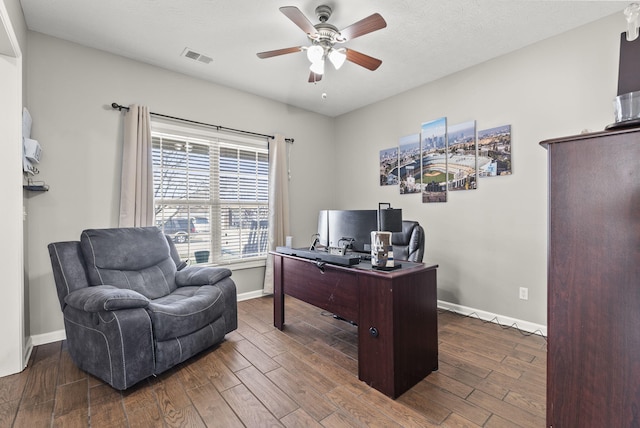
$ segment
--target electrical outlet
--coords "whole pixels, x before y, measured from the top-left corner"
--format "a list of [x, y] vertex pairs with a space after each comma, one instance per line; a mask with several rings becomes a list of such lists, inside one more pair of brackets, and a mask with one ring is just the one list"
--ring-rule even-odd
[[519, 289], [519, 298], [522, 300], [528, 300], [528, 289], [529, 288], [521, 287]]

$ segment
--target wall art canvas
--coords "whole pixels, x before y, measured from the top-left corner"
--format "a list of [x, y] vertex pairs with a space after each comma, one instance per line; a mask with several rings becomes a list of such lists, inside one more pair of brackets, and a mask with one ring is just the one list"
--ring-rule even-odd
[[398, 146], [395, 147], [381, 150], [379, 159], [380, 165], [380, 186], [398, 185], [399, 181], [398, 166]]
[[484, 130], [478, 131], [479, 169], [479, 177], [503, 176], [512, 174], [511, 147], [511, 125], [504, 125]]
[[447, 160], [447, 119], [444, 117], [433, 121], [423, 123], [421, 127], [420, 139], [421, 145], [421, 162], [420, 185], [422, 193], [422, 203], [447, 202], [447, 184], [448, 179]]
[[458, 124], [449, 125], [447, 129], [448, 149], [448, 191], [469, 190], [477, 189], [477, 151], [476, 128], [475, 121], [470, 121]]
[[420, 192], [419, 180], [421, 171], [420, 166], [420, 134], [413, 134], [400, 138], [398, 147], [399, 163], [399, 176], [400, 194], [411, 194]]

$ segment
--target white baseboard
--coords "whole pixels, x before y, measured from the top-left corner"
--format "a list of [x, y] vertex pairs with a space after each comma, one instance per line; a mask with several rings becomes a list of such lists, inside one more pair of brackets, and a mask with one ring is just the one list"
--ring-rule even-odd
[[36, 335], [31, 335], [31, 339], [33, 346], [37, 346], [46, 344], [58, 341], [66, 340], [66, 335], [64, 329], [59, 330], [47, 333]]
[[25, 346], [23, 350], [23, 368], [27, 367], [33, 348], [33, 342], [31, 337], [28, 337]]
[[237, 295], [237, 301], [242, 301], [257, 298], [263, 297], [267, 295], [270, 295], [272, 293], [264, 293], [263, 290], [257, 290], [255, 291], [254, 291], [243, 293]]
[[468, 316], [477, 316], [477, 318], [505, 326], [512, 326], [524, 331], [546, 337], [547, 335], [547, 326], [534, 323], [509, 317], [472, 308], [439, 300], [437, 302], [439, 308]]

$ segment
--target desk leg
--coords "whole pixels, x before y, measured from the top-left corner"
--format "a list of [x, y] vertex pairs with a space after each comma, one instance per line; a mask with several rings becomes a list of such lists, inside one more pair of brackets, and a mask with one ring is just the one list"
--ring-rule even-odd
[[277, 255], [273, 255], [274, 265], [274, 326], [280, 330], [283, 330], [284, 322], [284, 298], [283, 281], [282, 270], [283, 258]]

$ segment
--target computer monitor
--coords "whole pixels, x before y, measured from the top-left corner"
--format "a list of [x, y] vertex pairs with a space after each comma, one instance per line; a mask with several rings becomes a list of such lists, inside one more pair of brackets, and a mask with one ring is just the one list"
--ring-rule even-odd
[[371, 232], [377, 230], [377, 210], [328, 210], [328, 247], [341, 247], [348, 244], [348, 249], [357, 252], [370, 252]]

